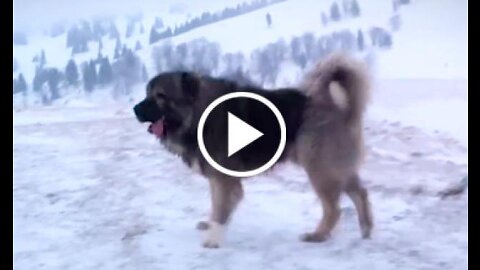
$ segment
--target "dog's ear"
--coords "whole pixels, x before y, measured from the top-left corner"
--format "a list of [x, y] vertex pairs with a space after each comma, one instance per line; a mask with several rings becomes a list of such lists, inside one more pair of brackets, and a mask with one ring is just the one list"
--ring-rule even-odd
[[199, 78], [196, 74], [188, 72], [182, 72], [181, 75], [181, 80], [182, 88], [186, 95], [194, 99], [197, 95], [199, 90], [200, 79]]

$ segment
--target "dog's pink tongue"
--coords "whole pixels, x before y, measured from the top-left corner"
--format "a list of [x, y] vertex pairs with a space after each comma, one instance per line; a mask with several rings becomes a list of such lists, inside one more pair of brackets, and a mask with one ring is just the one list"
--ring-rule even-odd
[[153, 123], [152, 124], [150, 128], [151, 133], [155, 135], [159, 138], [161, 138], [163, 136], [164, 130], [164, 125], [163, 120], [159, 120]]

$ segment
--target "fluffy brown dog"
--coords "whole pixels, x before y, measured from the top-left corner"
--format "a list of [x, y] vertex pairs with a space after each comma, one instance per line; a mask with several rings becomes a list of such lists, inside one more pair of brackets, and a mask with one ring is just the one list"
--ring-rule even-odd
[[[279, 161], [293, 161], [305, 169], [314, 190], [321, 200], [323, 208], [323, 217], [315, 230], [302, 236], [303, 241], [318, 242], [326, 240], [340, 217], [339, 199], [342, 192], [346, 192], [357, 208], [362, 237], [369, 238], [373, 225], [367, 191], [362, 185], [358, 173], [362, 160], [363, 145], [362, 130], [363, 116], [367, 103], [369, 88], [367, 76], [362, 65], [345, 55], [335, 54], [317, 64], [298, 89], [285, 89], [267, 90], [252, 86], [241, 85], [231, 81], [198, 75], [188, 72], [172, 72], [159, 74], [147, 84], [147, 97], [133, 108], [139, 122], [150, 122], [149, 131], [158, 137], [168, 150], [180, 156], [188, 165], [201, 173], [209, 179], [212, 203], [212, 210], [209, 222], [201, 222], [198, 227], [208, 232], [203, 246], [210, 248], [218, 248], [222, 241], [224, 228], [243, 195], [241, 179], [226, 175], [218, 171], [208, 164], [200, 153], [196, 137], [198, 121], [206, 107], [215, 99], [225, 94], [237, 91], [252, 92], [263, 96], [276, 105], [285, 120], [287, 128], [287, 141], [285, 149]], [[239, 117], [249, 123], [254, 123], [269, 128], [270, 123], [264, 122], [254, 105], [245, 100], [231, 103], [227, 109], [237, 111]], [[229, 160], [233, 167], [240, 169], [255, 167], [269, 154], [260, 150], [232, 156]], [[215, 147], [219, 141], [225, 141], [226, 133], [216, 131], [205, 143], [218, 151], [226, 151], [220, 147]], [[223, 126], [225, 119], [211, 119], [216, 126]]]

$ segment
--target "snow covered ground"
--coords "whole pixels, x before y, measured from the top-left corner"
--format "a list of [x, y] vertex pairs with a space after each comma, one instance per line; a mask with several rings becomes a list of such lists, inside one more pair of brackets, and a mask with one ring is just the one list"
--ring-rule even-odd
[[[107, 107], [102, 111], [95, 108], [24, 111], [15, 113], [14, 142], [14, 167], [15, 269], [466, 269], [468, 261], [468, 193], [442, 200], [436, 193], [458, 182], [467, 173], [466, 146], [450, 135], [447, 130], [437, 133], [423, 131], [407, 121], [412, 110], [406, 105], [418, 100], [417, 114], [422, 112], [422, 89], [400, 89], [416, 83], [409, 82], [384, 84], [398, 87], [390, 93], [407, 92], [414, 98], [402, 100], [398, 95], [390, 94], [374, 100], [367, 122], [366, 135], [369, 155], [362, 174], [371, 194], [375, 218], [375, 228], [372, 240], [361, 241], [354, 208], [348, 200], [342, 201], [343, 217], [332, 240], [322, 244], [301, 243], [297, 235], [313, 228], [321, 215], [321, 208], [302, 171], [288, 163], [270, 173], [245, 182], [246, 197], [235, 215], [229, 228], [225, 247], [219, 250], [206, 250], [201, 247], [202, 234], [195, 230], [195, 223], [208, 215], [209, 201], [207, 180], [190, 172], [180, 160], [166, 153], [133, 117], [130, 107]], [[404, 122], [394, 123], [389, 115], [408, 118]], [[390, 114], [378, 115], [384, 108], [391, 108]], [[434, 82], [419, 84], [424, 88]], [[450, 93], [462, 92], [461, 88]]]

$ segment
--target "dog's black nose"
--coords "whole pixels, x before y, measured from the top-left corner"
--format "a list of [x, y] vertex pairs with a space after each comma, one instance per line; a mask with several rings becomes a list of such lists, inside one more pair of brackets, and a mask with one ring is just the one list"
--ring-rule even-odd
[[145, 120], [141, 109], [139, 105], [140, 104], [138, 104], [134, 106], [133, 110], [137, 118], [140, 122], [144, 122]]

